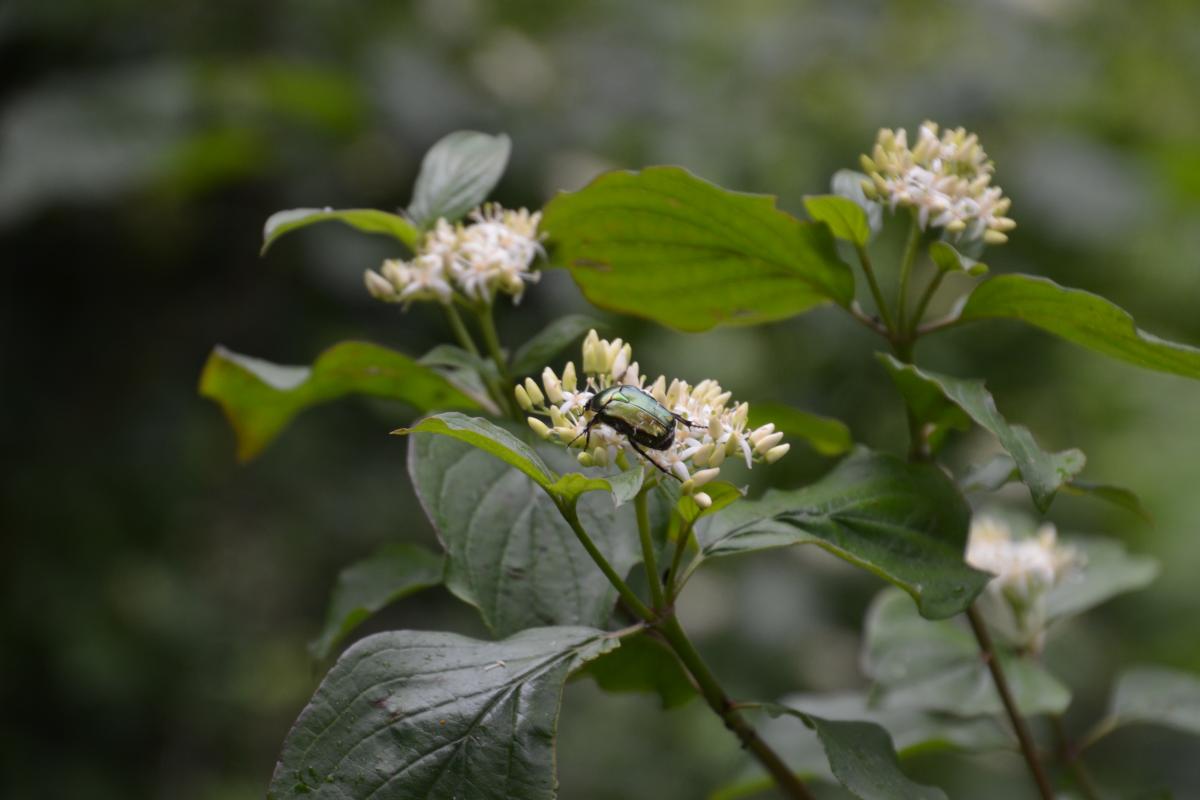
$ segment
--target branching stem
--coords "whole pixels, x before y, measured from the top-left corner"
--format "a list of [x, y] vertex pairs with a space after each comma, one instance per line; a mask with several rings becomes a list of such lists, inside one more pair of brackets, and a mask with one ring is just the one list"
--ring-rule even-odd
[[646, 488], [644, 486], [636, 496], [634, 502], [643, 557], [643, 561], [653, 606], [656, 611], [661, 612], [666, 609], [667, 604], [663, 582], [658, 570], [654, 544], [650, 526]]
[[1015, 702], [989, 633], [983, 620], [975, 606], [971, 605], [966, 612], [971, 627], [1018, 740], [1025, 759], [1043, 800], [1054, 800], [1055, 794], [1039, 758], [1034, 741], [1026, 723]]

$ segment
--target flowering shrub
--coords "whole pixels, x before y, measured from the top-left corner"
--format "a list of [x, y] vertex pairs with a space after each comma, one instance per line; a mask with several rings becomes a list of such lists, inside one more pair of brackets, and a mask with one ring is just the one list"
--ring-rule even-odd
[[[916, 784], [903, 770], [902, 755], [937, 744], [967, 750], [1019, 749], [1029, 768], [1031, 796], [1101, 796], [1083, 762], [1086, 749], [1120, 725], [1153, 722], [1200, 734], [1200, 677], [1157, 668], [1137, 668], [1118, 678], [1110, 713], [1080, 736], [1061, 723], [1071, 691], [1039, 658], [1047, 641], [1073, 616], [1154, 580], [1158, 565], [1110, 540], [1057, 533], [1054, 523], [995, 508], [994, 493], [1015, 480], [1026, 486], [1032, 510], [1044, 516], [1058, 493], [1082, 494], [1145, 515], [1131, 491], [1083, 480], [1080, 450], [1045, 451], [1027, 428], [1009, 423], [982, 382], [934, 372], [914, 363], [918, 341], [951, 328], [997, 318], [1016, 319], [1089, 349], [1147, 368], [1200, 379], [1200, 350], [1144, 334], [1121, 309], [1095, 295], [1021, 273], [990, 277], [978, 258], [1015, 228], [992, 165], [975, 135], [925, 122], [910, 149], [904, 130], [882, 130], [860, 173], [839, 171], [831, 194], [806, 197], [807, 222], [790, 216], [768, 198], [725, 191], [675, 167], [611, 173], [533, 213], [484, 204], [508, 160], [508, 139], [460, 131], [441, 140], [426, 157], [409, 207], [403, 211], [296, 209], [268, 219], [264, 246], [295, 228], [329, 219], [392, 238], [408, 252], [364, 274], [371, 296], [404, 307], [428, 300], [442, 311], [455, 338], [418, 359], [364, 342], [335, 345], [309, 367], [284, 367], [217, 348], [205, 368], [200, 391], [221, 403], [239, 436], [239, 456], [253, 458], [304, 408], [352, 392], [399, 399], [425, 416], [394, 432], [409, 438], [409, 476], [445, 552], [395, 545], [343, 573], [313, 655], [325, 659], [368, 613], [411, 592], [440, 583], [478, 610], [495, 639], [477, 640], [445, 632], [396, 631], [364, 637], [341, 653], [287, 737], [268, 795], [350, 798], [549, 798], [555, 796], [554, 735], [562, 686], [571, 674], [593, 675], [604, 689], [657, 691], [667, 707], [699, 696], [739, 740], [748, 758], [746, 782], [726, 788], [730, 797], [750, 792], [768, 777], [786, 797], [811, 798], [810, 781], [832, 780], [864, 800], [946, 797], [940, 788]], [[686, 330], [773, 322], [829, 303], [880, 338], [879, 365], [894, 384], [910, 427], [907, 459], [853, 444], [845, 425], [791, 407], [770, 407], [767, 418], [712, 379], [647, 378], [626, 340], [600, 338], [589, 318], [564, 317], [518, 348], [504, 348], [492, 318], [504, 294], [518, 302], [545, 265], [566, 269], [593, 304]], [[861, 664], [869, 692], [734, 702], [675, 617], [675, 603], [696, 570], [715, 558], [801, 544], [815, 545], [893, 585], [878, 594], [865, 620]], [[725, 476], [778, 460], [803, 441], [842, 460], [817, 482], [750, 498]], [[947, 440], [975, 426], [993, 436], [999, 453], [975, 469], [939, 463]], [[962, 277], [949, 317], [926, 318], [952, 272]], [[893, 255], [874, 238], [885, 223], [906, 229], [906, 245]], [[581, 358], [556, 370], [545, 363], [581, 336]], [[1053, 748], [1030, 718], [1053, 720]], [[895, 267], [877, 274], [874, 258], [895, 255]]]

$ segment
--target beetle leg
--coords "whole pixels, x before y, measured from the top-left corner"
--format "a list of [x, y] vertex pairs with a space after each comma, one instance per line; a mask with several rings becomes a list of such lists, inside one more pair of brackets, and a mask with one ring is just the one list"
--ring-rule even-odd
[[693, 422], [678, 414], [671, 412], [673, 417], [679, 422], [683, 423], [690, 428], [700, 428], [705, 427]]
[[650, 462], [654, 466], [665, 474], [679, 481], [679, 477], [662, 466], [631, 439], [626, 436], [626, 439], [632, 448], [646, 460]]

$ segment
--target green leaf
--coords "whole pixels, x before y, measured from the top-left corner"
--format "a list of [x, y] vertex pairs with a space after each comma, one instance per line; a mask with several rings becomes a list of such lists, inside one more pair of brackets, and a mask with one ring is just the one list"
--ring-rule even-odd
[[484, 642], [444, 632], [398, 631], [373, 635], [355, 644], [337, 661], [289, 732], [267, 794], [273, 800], [302, 797], [317, 800], [407, 800], [411, 798], [470, 798], [474, 800], [553, 800], [555, 794], [554, 745], [562, 688], [570, 670], [619, 644], [615, 637], [590, 628], [553, 627], [528, 630], [499, 642]]
[[803, 200], [806, 211], [815, 222], [822, 222], [828, 225], [832, 234], [837, 238], [850, 242], [857, 246], [865, 246], [871, 238], [871, 230], [866, 211], [853, 200], [836, 195], [806, 195]]
[[421, 411], [449, 408], [476, 409], [479, 404], [437, 372], [414, 361], [400, 353], [365, 342], [343, 342], [322, 352], [311, 367], [277, 365], [263, 360], [235, 353], [220, 346], [215, 347], [204, 367], [199, 384], [199, 393], [220, 404], [237, 435], [239, 460], [248, 461], [262, 451], [298, 413], [311, 406], [330, 401], [348, 394], [362, 394], [402, 401]]
[[827, 456], [841, 455], [853, 449], [853, 440], [849, 428], [840, 420], [815, 414], [782, 404], [768, 403], [750, 403], [749, 426], [755, 428], [770, 422], [775, 424], [776, 430], [784, 432], [787, 436], [800, 438], [808, 442], [819, 454]]
[[440, 344], [433, 347], [418, 360], [420, 364], [437, 368], [452, 383], [475, 400], [482, 409], [493, 415], [500, 415], [500, 411], [491, 397], [487, 387], [489, 382], [494, 383], [500, 378], [494, 362], [471, 353], [458, 346], [447, 344]]
[[936, 268], [943, 272], [960, 272], [973, 277], [981, 276], [987, 273], [988, 267], [984, 264], [966, 256], [961, 253], [948, 243], [943, 241], [936, 241], [930, 244], [929, 250], [931, 258]]
[[402, 428], [392, 432], [396, 435], [409, 435], [415, 433], [431, 433], [455, 438], [483, 451], [518, 469], [546, 490], [560, 479], [526, 443], [508, 431], [484, 419], [453, 412], [423, 418], [410, 428]]
[[744, 490], [724, 481], [718, 481], [703, 485], [702, 490], [712, 501], [711, 505], [706, 508], [700, 507], [690, 495], [681, 495], [678, 499], [676, 507], [681, 519], [685, 522], [692, 523], [705, 516], [717, 513], [735, 502], [744, 498], [745, 494]]
[[947, 797], [941, 789], [913, 783], [902, 771], [890, 736], [884, 728], [872, 722], [845, 720], [829, 720], [782, 705], [770, 704], [766, 710], [777, 715], [790, 715], [799, 719], [817, 734], [832, 772], [840, 784], [861, 800], [943, 800]]
[[318, 638], [310, 644], [310, 651], [315, 659], [325, 659], [339, 642], [372, 614], [393, 602], [420, 590], [441, 584], [444, 567], [443, 557], [418, 546], [401, 543], [393, 543], [380, 548], [375, 554], [342, 570], [333, 591], [325, 624]]
[[[604, 625], [610, 616], [617, 593], [581, 546], [544, 485], [468, 441], [444, 435], [417, 434], [409, 444], [408, 467], [414, 488], [447, 553], [446, 586], [459, 598], [477, 607], [489, 628], [500, 635], [535, 626], [550, 624]], [[617, 509], [609, 498], [595, 493], [578, 499], [577, 514], [596, 545], [619, 573], [625, 575], [640, 559], [636, 520], [632, 505]], [[545, 447], [545, 455], [568, 467], [574, 462], [561, 448]], [[534, 456], [546, 471], [552, 471], [540, 457]]]
[[407, 213], [420, 228], [429, 228], [440, 218], [456, 221], [485, 200], [504, 173], [511, 149], [511, 143], [508, 135], [500, 134], [495, 136], [471, 131], [457, 131], [447, 135], [432, 146], [425, 156], [415, 185], [413, 198]]
[[1091, 537], [1064, 537], [1064, 543], [1080, 551], [1084, 559], [1082, 570], [1066, 578], [1050, 590], [1046, 599], [1047, 621], [1058, 620], [1082, 613], [1120, 594], [1144, 588], [1156, 579], [1160, 571], [1158, 562], [1151, 557], [1129, 554], [1120, 542], [1110, 539]]
[[[542, 371], [559, 352], [592, 329], [602, 327], [601, 323], [588, 316], [572, 314], [558, 318], [518, 349], [512, 360], [512, 372], [515, 377], [530, 375], [540, 375]], [[561, 369], [555, 369], [556, 373], [561, 373]]]
[[700, 331], [719, 325], [751, 325], [787, 318], [829, 301], [845, 305], [853, 299], [854, 279], [849, 267], [839, 259], [827, 226], [801, 222], [777, 208], [773, 197], [729, 192], [676, 167], [653, 167], [637, 172], [613, 172], [602, 175], [581, 191], [558, 195], [546, 206], [543, 224], [555, 248], [555, 262], [568, 268], [588, 299], [599, 307], [648, 318], [681, 330]]
[[404, 217], [384, 211], [372, 209], [351, 209], [341, 210], [309, 208], [300, 208], [276, 212], [269, 217], [264, 226], [261, 254], [265, 254], [273, 243], [282, 236], [293, 231], [313, 224], [332, 220], [338, 221], [364, 232], [388, 235], [403, 243], [410, 251], [415, 251], [420, 235], [419, 231]]
[[1119, 678], [1114, 692], [1105, 726], [1105, 732], [1119, 726], [1141, 723], [1169, 727], [1185, 732], [1200, 735], [1200, 676], [1194, 674], [1158, 666], [1142, 666], [1127, 670]]
[[855, 203], [865, 212], [872, 237], [880, 232], [883, 226], [883, 208], [881, 204], [867, 198], [863, 189], [863, 182], [870, 179], [864, 174], [853, 170], [843, 169], [835, 172], [831, 180], [831, 189], [833, 194], [849, 199]]
[[[860, 721], [874, 723], [889, 732], [900, 760], [918, 753], [947, 749], [970, 751], [987, 751], [1011, 748], [1014, 740], [992, 717], [962, 718], [913, 710], [880, 709], [871, 705], [863, 692], [840, 692], [823, 694], [795, 694], [784, 697], [775, 705], [802, 710], [807, 714], [834, 721]], [[766, 719], [756, 727], [764, 739], [771, 743], [781, 757], [797, 774], [833, 779], [820, 740], [813, 731], [791, 715]], [[735, 781], [725, 786], [715, 794], [713, 800], [730, 800], [768, 788], [772, 782], [759, 764], [748, 759], [746, 767]]]
[[[1080, 480], [1076, 478], [1064, 484], [1059, 490], [1071, 495], [1086, 496], [1104, 501], [1133, 513], [1148, 523], [1153, 523], [1153, 517], [1135, 493], [1126, 488]], [[1006, 454], [998, 454], [982, 465], [972, 469], [959, 480], [959, 487], [965, 493], [995, 491], [1012, 481], [1019, 479], [1019, 473], [1012, 458]]]
[[999, 413], [994, 401], [981, 380], [965, 380], [920, 369], [910, 364], [904, 364], [888, 354], [876, 354], [879, 360], [889, 372], [910, 408], [921, 421], [933, 424], [936, 431], [956, 427], [956, 408], [994, 435], [1002, 446], [1012, 457], [1038, 508], [1045, 512], [1059, 488], [1081, 471], [1086, 460], [1082, 452], [1074, 449], [1054, 454], [1040, 449], [1027, 427], [1010, 425]]
[[[877, 596], [867, 614], [862, 668], [883, 689], [880, 704], [883, 708], [934, 711], [966, 717], [1003, 713], [1004, 708], [973, 636], [960, 620], [930, 621], [919, 616], [913, 603], [899, 591], [887, 588]], [[1000, 658], [1017, 705], [1024, 714], [1062, 713], [1070, 702], [1070, 693], [1056, 678], [1034, 661], [1001, 652]]]
[[572, 472], [560, 477], [524, 442], [508, 431], [482, 418], [470, 417], [452, 411], [422, 419], [415, 426], [392, 431], [397, 435], [408, 435], [414, 433], [434, 433], [458, 439], [486, 452], [523, 472], [560, 502], [573, 503], [586, 492], [607, 491], [611, 493], [615, 506], [619, 506], [633, 498], [640, 491], [645, 471], [640, 467], [608, 476]]
[[1166, 341], [1137, 328], [1133, 319], [1127, 312], [1102, 297], [1085, 291], [1063, 287], [1045, 278], [1019, 274], [995, 276], [980, 284], [969, 297], [958, 318], [959, 323], [988, 319], [1017, 319], [1084, 347], [1138, 366], [1200, 380], [1200, 348]]
[[643, 692], [657, 694], [664, 710], [680, 706], [697, 696], [697, 691], [672, 651], [659, 641], [644, 633], [623, 638], [620, 647], [593, 660], [576, 674], [580, 677], [592, 677], [604, 691], [616, 693], [631, 692]]
[[910, 464], [889, 455], [859, 449], [816, 483], [798, 490], [768, 492], [761, 500], [739, 502], [717, 517], [698, 535], [704, 556], [711, 557], [797, 544], [814, 544], [897, 585], [912, 595], [926, 617], [939, 618], [962, 612], [987, 583], [989, 576], [964, 564], [963, 557], [971, 510], [950, 480], [933, 464]]

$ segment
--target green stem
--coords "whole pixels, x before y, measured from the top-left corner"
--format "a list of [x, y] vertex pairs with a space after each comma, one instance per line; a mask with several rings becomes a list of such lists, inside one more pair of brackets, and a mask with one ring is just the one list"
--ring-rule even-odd
[[666, 608], [666, 599], [662, 579], [658, 571], [655, 549], [650, 526], [646, 488], [644, 487], [636, 496], [634, 502], [644, 565], [651, 596], [653, 608], [660, 612]]
[[879, 285], [877, 281], [869, 254], [864, 245], [855, 245], [860, 263], [881, 318], [889, 333], [894, 333], [895, 329], [888, 306], [885, 302]]
[[919, 330], [920, 323], [929, 303], [944, 279], [947, 272], [939, 269], [937, 273], [926, 288], [919, 300], [910, 325], [909, 336], [911, 337], [917, 334]]
[[454, 334], [462, 347], [474, 356], [478, 357], [480, 353], [464, 323], [457, 309], [452, 303], [442, 305], [448, 320]]
[[1038, 756], [1035, 744], [1024, 718], [1017, 707], [985, 623], [974, 605], [970, 605], [966, 612], [967, 617], [1018, 740], [1023, 754], [1043, 800], [1054, 800], [1055, 794]]
[[682, 525], [677, 537], [671, 563], [667, 575], [666, 584], [669, 602], [673, 602], [678, 593], [680, 587], [676, 587], [677, 574], [691, 537], [692, 523]]
[[615, 588], [621, 598], [631, 611], [651, 625], [658, 619], [655, 612], [648, 608], [617, 572], [595, 545], [591, 538], [584, 529], [578, 517], [574, 502], [558, 504], [560, 512], [592, 559]]
[[761, 739], [754, 728], [737, 709], [685, 633], [676, 618], [672, 615], [660, 621], [656, 627], [694, 679], [698, 689], [712, 710], [720, 716], [726, 725], [772, 776], [785, 796], [800, 800], [812, 800], [812, 796], [802, 782], [765, 741]]
[[911, 275], [922, 237], [916, 214], [913, 212], [909, 234], [901, 264], [897, 302], [897, 333], [903, 334], [907, 329], [907, 304]]
[[494, 321], [491, 304], [484, 304], [477, 313], [486, 348], [496, 366], [500, 376], [506, 385], [512, 384], [506, 360], [503, 354]]
[[1077, 786], [1087, 800], [1100, 800], [1099, 792], [1081, 760], [1079, 749], [1069, 741], [1061, 715], [1052, 715], [1051, 719], [1057, 741], [1061, 761], [1068, 767]]

